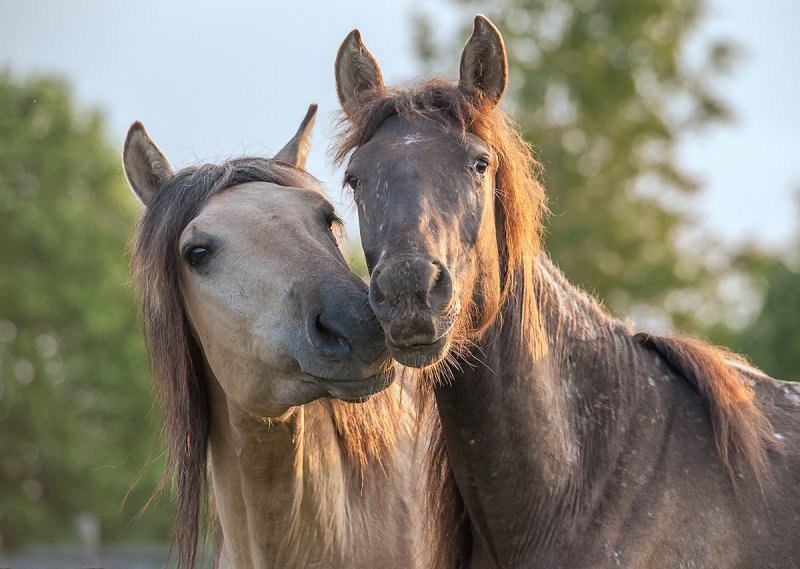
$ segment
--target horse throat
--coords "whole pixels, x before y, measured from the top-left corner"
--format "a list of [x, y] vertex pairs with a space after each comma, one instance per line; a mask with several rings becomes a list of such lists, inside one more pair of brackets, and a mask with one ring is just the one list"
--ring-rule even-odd
[[263, 420], [247, 415], [230, 403], [217, 385], [212, 398], [212, 424], [209, 443], [214, 502], [221, 524], [228, 557], [236, 568], [263, 567], [304, 567], [341, 558], [345, 545], [345, 469], [336, 431], [329, 409], [322, 403], [316, 402], [292, 410], [280, 420]]

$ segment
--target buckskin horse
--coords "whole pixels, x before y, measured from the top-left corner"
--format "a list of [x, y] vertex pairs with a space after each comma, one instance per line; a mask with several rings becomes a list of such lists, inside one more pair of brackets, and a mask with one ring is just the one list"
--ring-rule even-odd
[[337, 91], [344, 112], [336, 159], [346, 163], [345, 184], [351, 187], [358, 212], [362, 242], [370, 274], [369, 301], [383, 327], [389, 352], [399, 363], [418, 368], [419, 387], [435, 401], [441, 425], [431, 465], [431, 503], [441, 528], [435, 559], [440, 567], [502, 568], [695, 567], [711, 568], [798, 567], [800, 556], [800, 395], [798, 385], [772, 380], [730, 352], [692, 338], [635, 333], [632, 326], [610, 316], [596, 300], [568, 282], [540, 246], [546, 195], [537, 177], [539, 166], [507, 113], [497, 107], [507, 83], [507, 64], [502, 36], [486, 18], [476, 16], [473, 31], [462, 52], [458, 84], [435, 80], [405, 88], [386, 88], [377, 63], [354, 29], [340, 46], [335, 65]]
[[168, 443], [167, 466], [162, 485], [175, 481], [177, 510], [173, 531], [180, 569], [194, 567], [200, 522], [205, 518], [206, 470], [209, 466], [214, 509], [222, 532], [216, 566], [242, 568], [333, 567], [426, 567], [420, 523], [424, 494], [419, 488], [424, 477], [415, 450], [414, 403], [393, 378], [394, 370], [384, 348], [383, 332], [368, 307], [366, 284], [350, 271], [337, 245], [339, 220], [317, 181], [303, 171], [317, 106], [312, 106], [294, 138], [272, 160], [253, 157], [187, 168], [175, 173], [139, 122], [131, 125], [124, 148], [123, 163], [129, 183], [146, 208], [134, 234], [132, 269], [139, 290], [154, 379], [164, 407], [164, 432]]

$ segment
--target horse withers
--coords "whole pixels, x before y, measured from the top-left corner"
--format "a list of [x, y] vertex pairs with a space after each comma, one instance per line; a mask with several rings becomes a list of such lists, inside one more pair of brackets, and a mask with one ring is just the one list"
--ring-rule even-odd
[[384, 329], [389, 352], [401, 363], [419, 368], [420, 388], [435, 399], [441, 426], [431, 477], [431, 498], [440, 526], [436, 562], [439, 567], [503, 568], [696, 567], [712, 568], [797, 567], [800, 554], [800, 390], [797, 385], [773, 381], [733, 354], [694, 339], [640, 334], [605, 312], [597, 301], [569, 283], [539, 246], [546, 206], [537, 163], [510, 117], [498, 105], [507, 85], [507, 63], [502, 37], [489, 21], [479, 15], [461, 55], [458, 84], [435, 80], [405, 89], [385, 87], [378, 65], [355, 30], [342, 43], [336, 58], [336, 87], [346, 119], [337, 152], [357, 206], [363, 247], [371, 274], [370, 303]]
[[240, 568], [293, 567], [422, 567], [419, 470], [414, 450], [414, 406], [399, 384], [392, 384], [394, 369], [385, 349], [382, 329], [368, 307], [366, 284], [350, 271], [337, 243], [340, 220], [316, 180], [303, 171], [317, 106], [312, 106], [293, 139], [273, 158], [236, 158], [219, 165], [209, 164], [174, 171], [139, 122], [130, 127], [122, 158], [129, 183], [146, 208], [134, 235], [132, 270], [139, 290], [153, 376], [164, 407], [164, 431], [169, 447], [164, 483], [174, 477], [178, 506], [173, 532], [181, 569], [193, 566], [206, 493], [206, 467], [210, 466], [212, 504], [223, 534], [218, 565]]

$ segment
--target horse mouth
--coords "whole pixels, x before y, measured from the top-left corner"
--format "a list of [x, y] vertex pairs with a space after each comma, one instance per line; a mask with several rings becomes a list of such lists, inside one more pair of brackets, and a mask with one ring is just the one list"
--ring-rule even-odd
[[358, 403], [366, 401], [373, 395], [381, 391], [391, 385], [395, 375], [394, 366], [390, 366], [389, 368], [375, 375], [356, 380], [339, 380], [314, 376], [311, 376], [310, 381], [322, 387], [330, 396], [347, 402]]
[[436, 364], [444, 358], [449, 347], [449, 335], [446, 334], [431, 342], [422, 344], [406, 345], [401, 346], [394, 343], [391, 339], [387, 337], [386, 343], [390, 356], [403, 365], [408, 367], [421, 368]]
[[[385, 343], [391, 357], [403, 365], [409, 367], [422, 368], [437, 364], [445, 357], [450, 348], [453, 331], [460, 309], [460, 303], [457, 296], [445, 313], [427, 320], [423, 317], [415, 319], [395, 320], [386, 322], [382, 321], [386, 338]], [[426, 325], [420, 325], [420, 321]]]

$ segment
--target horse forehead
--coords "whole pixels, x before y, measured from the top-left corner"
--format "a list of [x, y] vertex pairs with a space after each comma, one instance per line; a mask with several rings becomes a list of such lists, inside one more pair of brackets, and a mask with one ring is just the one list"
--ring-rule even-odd
[[406, 161], [397, 159], [401, 157], [411, 157], [418, 161], [426, 159], [436, 161], [446, 158], [451, 158], [462, 155], [466, 152], [468, 146], [473, 140], [480, 140], [470, 134], [465, 141], [460, 129], [435, 124], [427, 120], [395, 117], [387, 119], [364, 148], [369, 155], [369, 160], [374, 163], [395, 164], [400, 165]]
[[267, 182], [248, 182], [227, 189], [211, 197], [196, 219], [201, 221], [204, 217], [212, 221], [219, 221], [230, 218], [250, 217], [256, 215], [272, 214], [284, 216], [289, 220], [296, 219], [308, 214], [315, 204], [319, 204], [326, 199], [321, 193], [314, 190], [282, 186], [278, 184]]

